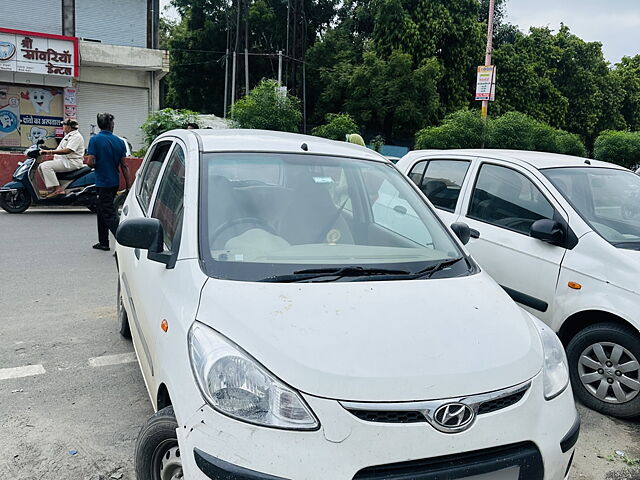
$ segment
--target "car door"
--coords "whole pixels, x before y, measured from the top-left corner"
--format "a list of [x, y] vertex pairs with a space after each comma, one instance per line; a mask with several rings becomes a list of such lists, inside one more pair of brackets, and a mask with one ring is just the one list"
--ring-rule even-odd
[[[141, 287], [140, 281], [141, 275], [139, 270], [141, 254], [139, 250], [124, 248], [119, 250], [118, 261], [123, 302], [127, 305], [126, 309], [129, 314], [129, 323], [134, 344], [145, 379], [153, 378], [153, 366], [151, 358], [151, 341], [142, 329], [142, 318], [144, 291]], [[135, 186], [135, 195], [129, 195], [122, 211], [121, 220], [140, 218], [146, 217], [150, 207], [151, 200], [158, 184], [158, 179], [165, 161], [173, 144], [173, 140], [166, 140], [155, 143], [149, 150], [144, 163], [138, 171]]]
[[466, 247], [478, 262], [507, 292], [511, 297], [525, 308], [543, 320], [550, 318], [549, 306], [553, 303], [562, 260], [566, 252], [565, 248], [546, 243], [530, 236], [530, 227], [536, 221], [543, 218], [566, 222], [567, 215], [531, 173], [515, 164], [490, 160], [478, 161], [470, 180], [474, 180], [462, 206], [465, 212], [461, 220], [479, 233], [479, 238], [472, 238]]
[[459, 202], [464, 185], [464, 180], [469, 170], [472, 158], [464, 158], [434, 157], [421, 160], [414, 165], [409, 172], [409, 177], [420, 189], [436, 208], [441, 217], [448, 226], [456, 221], [459, 215]]
[[[159, 337], [163, 320], [171, 322], [180, 318], [180, 314], [175, 310], [180, 308], [179, 295], [181, 279], [175, 263], [168, 268], [167, 264], [148, 258], [148, 252], [135, 249], [134, 254], [135, 258], [134, 281], [136, 285], [133, 295], [137, 308], [137, 314], [141, 336], [146, 339], [146, 353], [151, 377], [147, 377], [147, 385], [151, 391], [155, 390]], [[185, 175], [185, 147], [180, 141], [176, 141], [169, 152], [158, 181], [146, 216], [159, 220], [163, 228], [164, 251], [177, 256], [179, 250], [184, 201]]]

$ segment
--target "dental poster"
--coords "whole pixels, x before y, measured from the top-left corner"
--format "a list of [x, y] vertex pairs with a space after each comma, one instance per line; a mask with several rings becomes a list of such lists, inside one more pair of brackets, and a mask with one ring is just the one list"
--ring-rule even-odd
[[19, 92], [10, 89], [14, 88], [0, 85], [0, 146], [8, 146], [17, 147], [21, 146], [20, 129], [20, 101]]
[[0, 146], [21, 146], [26, 147], [36, 143], [40, 139], [44, 140], [46, 147], [53, 148], [57, 146], [56, 138], [62, 138], [63, 134], [61, 123], [63, 119], [64, 101], [63, 89], [52, 87], [0, 85]]

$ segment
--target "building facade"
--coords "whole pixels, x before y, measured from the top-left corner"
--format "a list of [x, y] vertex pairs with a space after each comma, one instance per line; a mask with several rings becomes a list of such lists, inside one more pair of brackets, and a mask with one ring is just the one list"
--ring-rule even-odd
[[76, 118], [87, 142], [92, 133], [97, 133], [96, 113], [108, 111], [115, 116], [115, 133], [128, 139], [134, 150], [140, 148], [143, 142], [140, 126], [150, 112], [159, 108], [160, 80], [168, 71], [168, 53], [158, 49], [159, 0], [40, 0], [34, 8], [34, 0], [0, 0], [11, 4], [11, 8], [3, 8], [0, 30], [0, 149], [21, 148], [43, 138], [47, 146], [54, 147], [62, 134], [61, 122], [64, 117]]

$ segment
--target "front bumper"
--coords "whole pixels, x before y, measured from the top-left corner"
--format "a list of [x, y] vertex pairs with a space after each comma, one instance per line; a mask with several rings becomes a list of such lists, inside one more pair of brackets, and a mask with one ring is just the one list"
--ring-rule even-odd
[[207, 407], [200, 408], [178, 432], [185, 478], [196, 480], [223, 478], [234, 480], [368, 480], [388, 479], [434, 480], [441, 478], [463, 478], [477, 475], [481, 478], [499, 478], [499, 472], [509, 478], [524, 480], [566, 480], [579, 428], [579, 422], [570, 387], [552, 401], [544, 401], [541, 375], [537, 375], [525, 395], [517, 404], [478, 417], [472, 427], [461, 433], [450, 434], [438, 432], [428, 424], [385, 424], [368, 422], [355, 417], [336, 401], [303, 395], [321, 422], [320, 430], [312, 432], [296, 432], [258, 427], [233, 420]]

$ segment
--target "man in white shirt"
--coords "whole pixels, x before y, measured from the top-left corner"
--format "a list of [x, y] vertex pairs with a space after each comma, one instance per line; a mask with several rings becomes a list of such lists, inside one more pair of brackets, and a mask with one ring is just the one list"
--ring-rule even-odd
[[76, 170], [82, 168], [84, 161], [83, 157], [85, 149], [84, 140], [78, 129], [78, 124], [75, 120], [67, 119], [63, 122], [63, 130], [65, 134], [57, 149], [53, 150], [42, 150], [41, 154], [54, 154], [53, 160], [45, 161], [40, 164], [38, 168], [44, 180], [46, 186], [49, 191], [48, 197], [53, 197], [59, 195], [64, 194], [64, 190], [57, 179], [56, 172], [66, 172]]

